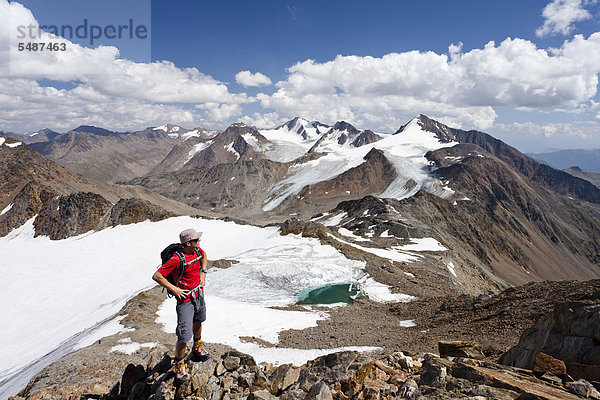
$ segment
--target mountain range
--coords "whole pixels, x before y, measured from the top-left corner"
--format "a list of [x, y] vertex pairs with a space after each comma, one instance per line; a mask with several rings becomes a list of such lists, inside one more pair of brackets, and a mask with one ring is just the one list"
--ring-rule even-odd
[[[361, 130], [344, 121], [329, 125], [297, 117], [273, 129], [262, 130], [237, 122], [221, 132], [167, 125], [129, 133], [112, 132], [101, 128], [83, 126], [30, 145], [47, 159], [30, 150], [25, 144], [8, 150], [9, 138], [2, 148], [16, 164], [22, 159], [35, 160], [31, 167], [13, 166], [2, 171], [2, 176], [9, 176], [0, 203], [2, 209], [25, 197], [28, 209], [12, 219], [10, 210], [0, 215], [3, 234], [52, 206], [53, 197], [94, 192], [105, 200], [77, 199], [95, 210], [94, 222], [76, 230], [93, 229], [119, 198], [138, 197], [175, 214], [201, 213], [245, 220], [260, 224], [296, 218], [329, 226], [338, 239], [355, 246], [368, 239], [368, 248], [395, 248], [420, 238], [435, 237], [447, 250], [442, 257], [424, 257], [422, 265], [466, 293], [493, 291], [534, 280], [587, 279], [600, 277], [600, 239], [597, 228], [600, 224], [600, 189], [588, 181], [545, 165], [483, 132], [454, 129], [421, 114], [390, 134]], [[21, 172], [46, 171], [41, 181]], [[74, 233], [70, 232], [53, 233], [56, 238]], [[171, 199], [168, 204], [155, 196]], [[50, 159], [68, 168], [62, 169]], [[115, 186], [114, 181], [128, 184]]]
[[585, 150], [581, 149], [570, 149], [544, 153], [528, 153], [529, 156], [539, 161], [558, 169], [566, 169], [570, 167], [578, 167], [581, 169], [588, 170], [593, 172], [600, 173], [600, 149]]

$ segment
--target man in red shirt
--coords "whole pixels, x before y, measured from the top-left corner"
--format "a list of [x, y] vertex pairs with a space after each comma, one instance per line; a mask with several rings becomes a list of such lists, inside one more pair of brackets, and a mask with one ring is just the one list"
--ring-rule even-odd
[[[184, 246], [182, 252], [176, 253], [155, 272], [152, 278], [160, 285], [173, 292], [177, 300], [176, 310], [177, 314], [177, 342], [175, 348], [175, 358], [177, 374], [177, 379], [184, 380], [188, 378], [187, 369], [184, 360], [187, 342], [193, 337], [194, 341], [191, 357], [193, 361], [204, 361], [209, 357], [208, 352], [204, 349], [201, 339], [202, 323], [206, 318], [206, 310], [203, 291], [205, 283], [207, 263], [206, 254], [199, 246], [200, 238], [203, 232], [198, 232], [193, 229], [186, 229], [180, 233], [180, 242]], [[178, 276], [182, 260], [181, 255], [186, 266], [182, 277]], [[166, 277], [174, 271], [175, 285], [169, 282]]]

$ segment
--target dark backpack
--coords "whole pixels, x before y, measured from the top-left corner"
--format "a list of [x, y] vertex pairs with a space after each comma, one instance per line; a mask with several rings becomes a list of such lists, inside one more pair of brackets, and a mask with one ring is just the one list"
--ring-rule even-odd
[[[184, 245], [180, 243], [173, 243], [168, 246], [164, 249], [160, 253], [162, 265], [164, 265], [174, 254], [178, 256], [180, 263], [178, 271], [178, 279], [175, 283], [175, 274], [176, 268], [165, 278], [173, 285], [178, 287], [179, 284], [189, 263], [185, 264], [185, 257], [183, 253]], [[196, 249], [196, 254], [202, 263], [202, 253]], [[174, 294], [171, 290], [167, 289], [167, 293], [169, 297], [174, 297]]]

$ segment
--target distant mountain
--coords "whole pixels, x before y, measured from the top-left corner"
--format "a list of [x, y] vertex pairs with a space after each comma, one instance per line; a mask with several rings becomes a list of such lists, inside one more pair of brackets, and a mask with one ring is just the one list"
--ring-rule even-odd
[[147, 219], [159, 220], [169, 216], [196, 213], [191, 207], [163, 197], [142, 188], [111, 184], [92, 180], [73, 173], [51, 161], [30, 148], [27, 144], [7, 137], [0, 136], [0, 236], [4, 236], [32, 219], [36, 236], [43, 235], [48, 236], [52, 239], [59, 239], [118, 224], [140, 222]]
[[566, 169], [564, 171], [571, 175], [584, 179], [588, 181], [600, 189], [600, 172], [595, 172], [582, 169], [578, 167], [574, 166]]
[[100, 136], [110, 136], [120, 134], [117, 132], [111, 131], [106, 129], [93, 126], [86, 125], [82, 125], [70, 131], [71, 132], [82, 132], [89, 133]]
[[571, 150], [563, 150], [546, 153], [532, 153], [527, 155], [539, 161], [558, 169], [565, 169], [573, 166], [577, 166], [583, 169], [595, 172], [600, 172], [600, 149], [588, 150], [575, 149]]
[[[304, 219], [320, 215], [316, 220], [349, 231], [374, 245], [387, 247], [414, 237], [434, 237], [453, 251], [440, 259], [433, 258], [424, 260], [434, 270], [443, 272], [466, 292], [492, 290], [533, 280], [558, 279], [588, 279], [600, 277], [600, 238], [596, 232], [600, 222], [600, 190], [589, 182], [541, 163], [485, 133], [451, 128], [423, 115], [419, 115], [392, 134], [377, 134], [367, 130], [361, 131], [342, 121], [323, 132], [314, 127], [319, 125], [298, 118], [272, 130], [259, 130], [236, 123], [219, 135], [194, 145], [199, 151], [179, 170], [145, 176], [132, 182], [198, 208], [256, 221], [280, 220], [293, 216]], [[447, 265], [462, 269], [455, 278]], [[363, 201], [368, 198], [380, 199], [365, 207]], [[364, 208], [353, 210], [352, 201]]]
[[51, 140], [44, 142], [33, 143], [31, 147], [40, 153], [72, 171], [90, 178], [111, 182], [125, 181], [147, 173], [159, 164], [180, 139], [169, 137], [165, 132], [148, 129], [142, 131], [130, 133], [119, 133], [100, 128], [83, 126], [58, 136]]
[[48, 128], [44, 128], [36, 132], [21, 134], [9, 132], [10, 133], [1, 132], [0, 130], [0, 134], [6, 136], [10, 137], [28, 144], [47, 141], [52, 140], [61, 134]]

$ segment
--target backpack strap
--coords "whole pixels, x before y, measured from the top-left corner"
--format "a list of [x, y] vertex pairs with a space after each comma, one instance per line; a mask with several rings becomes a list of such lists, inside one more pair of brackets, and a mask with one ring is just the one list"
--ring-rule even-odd
[[175, 286], [179, 288], [179, 283], [181, 282], [183, 275], [186, 269], [186, 266], [190, 263], [186, 263], [184, 254], [179, 252], [180, 251], [177, 251], [173, 254], [177, 255], [180, 261], [179, 271], [178, 278], [177, 282]]

